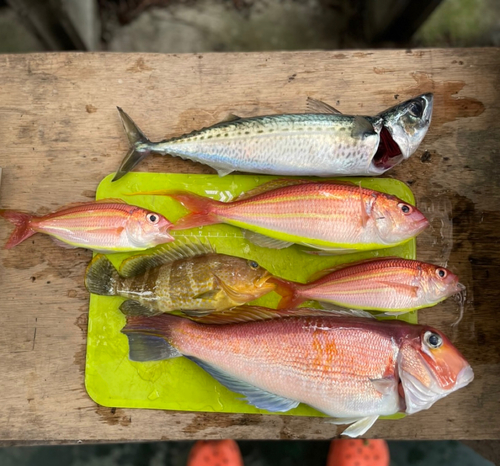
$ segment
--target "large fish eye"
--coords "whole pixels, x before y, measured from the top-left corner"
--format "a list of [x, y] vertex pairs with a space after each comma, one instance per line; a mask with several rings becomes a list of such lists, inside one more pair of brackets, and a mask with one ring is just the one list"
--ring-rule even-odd
[[433, 332], [429, 331], [427, 331], [424, 335], [424, 340], [429, 347], [435, 349], [441, 347], [443, 342], [441, 337], [437, 334]]
[[418, 118], [422, 117], [424, 108], [423, 104], [421, 100], [416, 100], [409, 105], [408, 110], [410, 114], [414, 117]]
[[412, 213], [413, 211], [413, 207], [410, 205], [403, 203], [398, 204], [398, 205], [403, 213], [403, 214], [408, 215]]
[[159, 216], [156, 214], [152, 213], [148, 213], [146, 217], [148, 221], [152, 224], [157, 224], [159, 221]]
[[436, 269], [436, 274], [441, 278], [445, 278], [447, 276], [447, 272], [446, 269], [441, 268], [437, 268], [439, 269]]
[[259, 264], [255, 261], [249, 260], [251, 261], [248, 261], [249, 266], [253, 269], [255, 270], [259, 268]]

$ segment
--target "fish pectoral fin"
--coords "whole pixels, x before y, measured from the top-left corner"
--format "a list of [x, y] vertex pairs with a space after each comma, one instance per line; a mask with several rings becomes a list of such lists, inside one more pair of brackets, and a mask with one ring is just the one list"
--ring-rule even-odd
[[410, 293], [411, 297], [416, 298], [418, 298], [418, 294], [420, 289], [418, 286], [409, 285], [395, 282], [387, 281], [377, 281], [380, 283], [386, 286], [393, 288], [397, 290], [404, 290]]
[[372, 123], [366, 118], [362, 116], [355, 116], [353, 127], [351, 133], [351, 137], [359, 139], [364, 139], [368, 136], [377, 134], [377, 133]]
[[216, 289], [210, 290], [202, 293], [193, 297], [193, 299], [197, 299], [208, 300], [215, 298], [221, 291], [222, 290], [218, 288]]
[[282, 397], [271, 393], [256, 387], [246, 382], [242, 381], [211, 365], [194, 357], [187, 357], [192, 361], [206, 371], [220, 383], [231, 391], [244, 395], [247, 402], [252, 405], [260, 409], [264, 409], [273, 412], [285, 412], [298, 406], [300, 402]]
[[243, 236], [250, 242], [258, 246], [263, 247], [274, 249], [283, 249], [289, 247], [295, 243], [289, 242], [273, 238], [248, 230], [242, 229]]
[[320, 100], [311, 97], [307, 97], [307, 101], [306, 105], [308, 110], [312, 113], [329, 114], [341, 114], [343, 113], [332, 106]]
[[170, 245], [161, 245], [154, 249], [152, 253], [135, 255], [124, 260], [120, 266], [119, 273], [122, 277], [127, 278], [143, 274], [147, 270], [176, 260], [189, 258], [205, 254], [214, 253], [215, 251], [213, 247], [210, 243], [202, 241], [193, 237], [193, 239], [188, 239], [184, 240], [178, 239]]
[[177, 358], [183, 356], [177, 349], [172, 346], [162, 337], [155, 335], [134, 332], [128, 333], [124, 330], [121, 331], [128, 337], [129, 345], [129, 359], [132, 361], [142, 362], [149, 361], [154, 361]]
[[221, 280], [218, 276], [214, 274], [214, 278], [216, 285], [218, 289], [223, 291], [234, 303], [239, 304], [244, 304], [254, 299], [254, 297], [252, 294], [240, 292], [232, 288]]
[[390, 394], [396, 390], [397, 386], [397, 382], [395, 377], [385, 377], [378, 379], [371, 379], [372, 384], [373, 384], [375, 389], [384, 396]]
[[58, 246], [67, 249], [74, 249], [79, 247], [67, 243], [57, 238], [53, 237], [51, 237], [52, 241]]
[[364, 434], [370, 429], [377, 420], [379, 416], [375, 415], [361, 418], [352, 424], [340, 434], [353, 438], [354, 438]]
[[119, 308], [124, 315], [129, 317], [134, 316], [153, 316], [163, 313], [148, 306], [146, 306], [137, 301], [133, 300], [127, 300], [122, 303]]

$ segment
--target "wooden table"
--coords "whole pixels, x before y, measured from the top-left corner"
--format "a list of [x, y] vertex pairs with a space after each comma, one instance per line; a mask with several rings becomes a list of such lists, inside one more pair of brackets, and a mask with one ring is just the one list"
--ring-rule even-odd
[[[93, 199], [98, 182], [107, 174], [115, 170], [128, 147], [115, 107], [121, 105], [153, 140], [213, 124], [230, 112], [243, 116], [305, 111], [306, 96], [325, 100], [345, 113], [373, 114], [397, 102], [427, 91], [435, 92], [435, 111], [430, 131], [417, 153], [389, 174], [411, 185], [418, 201], [448, 206], [453, 216], [453, 242], [448, 244], [429, 235], [419, 240], [419, 258], [437, 260], [449, 255], [449, 265], [469, 287], [469, 303], [465, 317], [455, 331], [447, 325], [457, 316], [453, 299], [421, 314], [421, 320], [446, 331], [471, 364], [477, 377], [470, 386], [438, 402], [432, 409], [397, 421], [378, 421], [368, 435], [390, 439], [500, 439], [500, 320], [497, 308], [500, 296], [500, 162], [500, 49], [457, 49], [453, 50], [424, 50], [183, 55], [113, 54], [45, 54], [0, 56], [0, 127], [1, 207], [44, 213], [66, 203]], [[91, 252], [58, 248], [47, 236], [37, 235], [14, 249], [0, 251], [0, 368], [0, 442], [12, 444], [189, 439], [201, 438], [320, 439], [336, 437], [342, 430], [322, 419], [280, 416], [214, 414], [114, 409], [97, 406], [87, 395], [84, 384], [88, 297], [82, 281]], [[208, 167], [168, 157], [156, 157], [142, 163], [140, 169], [168, 172], [212, 173]], [[5, 242], [12, 226], [0, 220], [0, 244]], [[439, 239], [439, 224], [433, 233]]]

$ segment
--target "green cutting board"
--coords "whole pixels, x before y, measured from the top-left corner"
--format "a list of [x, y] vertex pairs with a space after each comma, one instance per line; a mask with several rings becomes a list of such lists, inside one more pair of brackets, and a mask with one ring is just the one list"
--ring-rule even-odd
[[[240, 395], [228, 390], [195, 364], [185, 358], [143, 363], [133, 362], [128, 359], [128, 339], [120, 332], [126, 320], [118, 308], [124, 298], [90, 295], [85, 383], [88, 393], [97, 404], [110, 407], [137, 408], [213, 412], [274, 414], [247, 404]], [[118, 182], [111, 183], [112, 175], [107, 176], [100, 184], [97, 191], [96, 199], [118, 198], [160, 213], [174, 222], [188, 211], [171, 198], [162, 196], [126, 196], [130, 193], [171, 189], [183, 189], [219, 200], [227, 201], [255, 187], [277, 177], [248, 175], [232, 175], [228, 176], [142, 173], [131, 173]], [[316, 256], [304, 253], [297, 245], [280, 251], [258, 247], [245, 240], [239, 228], [222, 224], [174, 232], [175, 237], [207, 238], [218, 252], [255, 260], [274, 275], [288, 279], [303, 282], [316, 271], [339, 264], [377, 256], [398, 256], [415, 260], [416, 252], [415, 239], [394, 248], [337, 256]], [[405, 184], [397, 180], [385, 178], [357, 178], [350, 180], [369, 188], [395, 195], [408, 203], [414, 204], [414, 196]], [[325, 416], [312, 408], [302, 404], [285, 414], [303, 416]], [[273, 292], [253, 302], [262, 306], [276, 307], [279, 297]], [[107, 255], [116, 267], [130, 254], [121, 254]], [[416, 323], [416, 311], [398, 318]]]

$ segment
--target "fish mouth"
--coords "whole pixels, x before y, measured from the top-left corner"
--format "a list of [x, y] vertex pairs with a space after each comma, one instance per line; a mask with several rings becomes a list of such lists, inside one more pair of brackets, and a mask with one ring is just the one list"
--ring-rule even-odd
[[460, 371], [457, 376], [456, 381], [450, 389], [444, 389], [440, 387], [432, 373], [427, 369], [430, 382], [428, 386], [425, 385], [413, 375], [403, 370], [399, 372], [400, 381], [398, 385], [398, 390], [402, 407], [407, 414], [413, 414], [420, 411], [428, 409], [437, 401], [466, 386], [474, 380], [474, 374], [472, 369], [468, 363]]
[[273, 277], [269, 272], [266, 271], [262, 276], [254, 281], [254, 285], [258, 288], [262, 288], [269, 289], [269, 291], [275, 290], [276, 286], [273, 282], [268, 281]]
[[[371, 163], [371, 168], [374, 173], [381, 174], [408, 158], [414, 153], [424, 138], [431, 123], [433, 107], [433, 93], [426, 93], [404, 102], [384, 111], [377, 116], [383, 118], [383, 125], [380, 134], [380, 140], [379, 145]], [[423, 107], [423, 114], [418, 117], [418, 122], [417, 126], [408, 128], [405, 125], [404, 118], [408, 110], [408, 106], [413, 103], [420, 103]]]
[[380, 135], [380, 142], [375, 155], [372, 160], [372, 166], [377, 170], [385, 171], [400, 163], [404, 158], [404, 157], [400, 148], [393, 138], [389, 130], [383, 125]]

